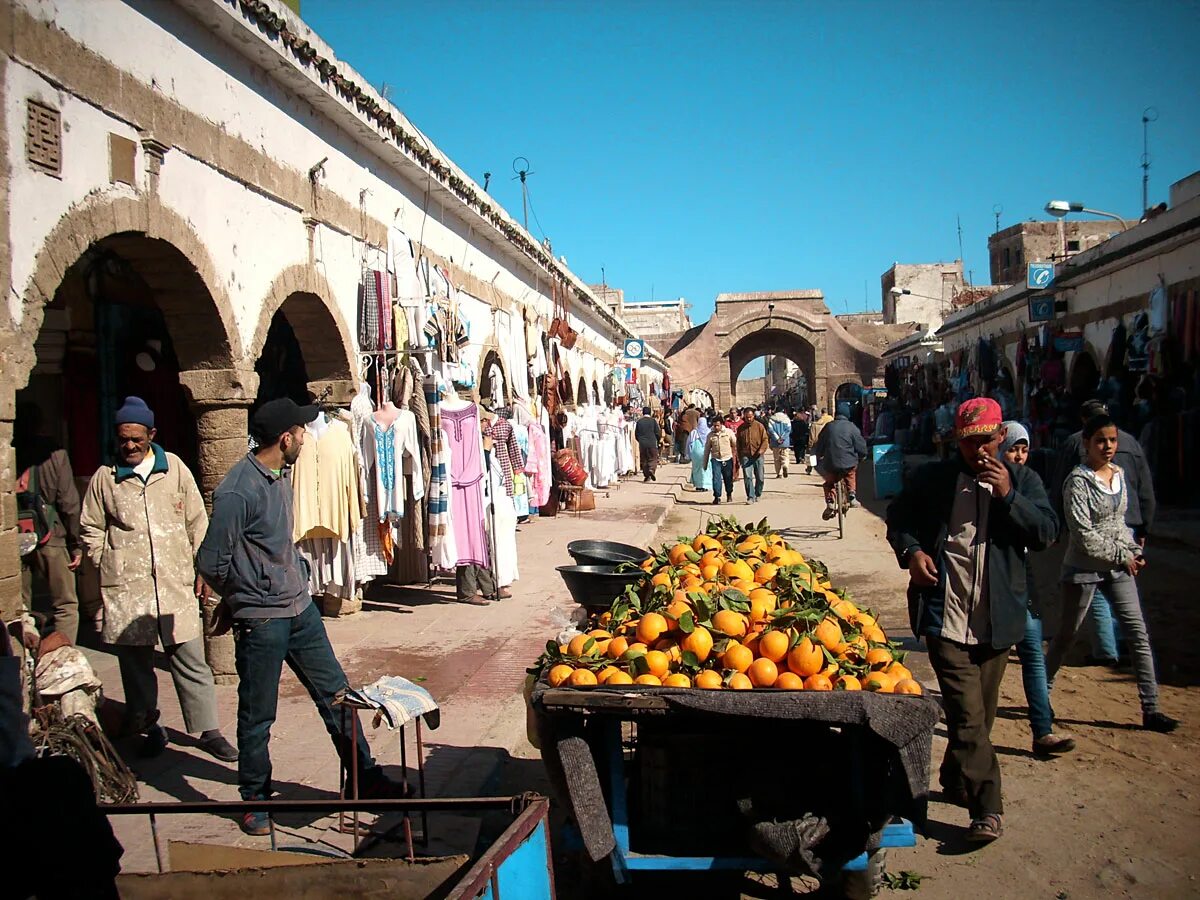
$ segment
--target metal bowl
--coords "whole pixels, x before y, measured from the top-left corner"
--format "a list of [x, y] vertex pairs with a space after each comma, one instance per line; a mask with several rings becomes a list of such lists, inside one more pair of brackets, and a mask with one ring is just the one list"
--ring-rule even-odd
[[601, 566], [559, 566], [557, 569], [573, 599], [589, 610], [607, 610], [616, 599], [623, 594], [627, 586], [638, 582], [647, 576], [643, 571], [617, 572], [612, 564]]
[[652, 554], [643, 548], [612, 541], [598, 540], [576, 540], [567, 544], [567, 550], [578, 566], [614, 566], [627, 562], [637, 564], [651, 558]]

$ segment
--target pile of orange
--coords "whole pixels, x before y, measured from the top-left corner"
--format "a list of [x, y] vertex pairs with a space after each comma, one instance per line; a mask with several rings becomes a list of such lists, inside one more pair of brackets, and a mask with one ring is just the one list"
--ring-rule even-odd
[[903, 663], [905, 653], [888, 640], [872, 611], [859, 608], [844, 590], [835, 590], [822, 562], [806, 559], [764, 521], [748, 527], [729, 517], [712, 521], [705, 533], [665, 546], [642, 566], [647, 576], [614, 602], [610, 610], [590, 618], [585, 630], [562, 645], [551, 642], [532, 670], [554, 686], [641, 685], [704, 689], [861, 690], [919, 696], [923, 689]]

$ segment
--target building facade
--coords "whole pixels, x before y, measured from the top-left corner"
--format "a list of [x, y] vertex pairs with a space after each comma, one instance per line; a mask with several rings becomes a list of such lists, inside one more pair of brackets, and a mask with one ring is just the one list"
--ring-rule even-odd
[[[594, 397], [618, 392], [622, 343], [633, 331], [560, 261], [556, 259], [279, 0], [161, 0], [157, 2], [5, 0], [0, 6], [0, 101], [3, 107], [0, 274], [9, 285], [0, 338], [0, 609], [15, 610], [20, 591], [15, 529], [13, 430], [19, 407], [41, 409], [43, 422], [71, 451], [81, 480], [104, 461], [110, 413], [125, 392], [144, 395], [159, 414], [161, 441], [192, 464], [206, 495], [246, 451], [248, 411], [273, 395], [315, 396], [345, 404], [364, 378], [360, 308], [364, 270], [385, 268], [390, 244], [404, 241], [424, 264], [441, 268], [455, 287], [456, 314], [468, 328], [461, 358], [479, 377], [497, 372], [505, 399], [530, 396], [529, 364], [512, 335], [538, 333], [562, 377]], [[552, 320], [563, 314], [579, 338], [571, 349], [544, 338]], [[638, 372], [644, 390], [661, 387], [666, 367], [653, 353]]]
[[991, 283], [1008, 285], [1025, 282], [1028, 263], [1061, 261], [1102, 243], [1122, 229], [1114, 220], [1072, 220], [1060, 219], [1056, 221], [1033, 221], [1023, 222], [989, 235], [988, 243]]
[[954, 295], [964, 286], [963, 265], [961, 259], [950, 262], [911, 264], [894, 263], [881, 277], [881, 305], [884, 323], [891, 325], [911, 323], [926, 329], [938, 327], [951, 310]]

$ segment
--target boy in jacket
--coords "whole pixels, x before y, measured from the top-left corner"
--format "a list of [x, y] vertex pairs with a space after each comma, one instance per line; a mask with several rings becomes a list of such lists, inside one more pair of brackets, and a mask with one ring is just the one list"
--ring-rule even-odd
[[1001, 770], [990, 737], [1009, 650], [1024, 636], [1028, 592], [1025, 563], [1026, 550], [1044, 550], [1056, 537], [1059, 522], [1037, 474], [996, 457], [1005, 435], [1000, 407], [993, 399], [974, 398], [959, 406], [954, 420], [959, 452], [954, 458], [922, 465], [887, 511], [887, 536], [901, 566], [910, 570], [909, 611], [914, 634], [925, 639], [943, 697], [949, 744], [939, 774], [944, 791], [967, 807], [972, 818], [967, 838], [980, 843], [994, 840], [1002, 834]]

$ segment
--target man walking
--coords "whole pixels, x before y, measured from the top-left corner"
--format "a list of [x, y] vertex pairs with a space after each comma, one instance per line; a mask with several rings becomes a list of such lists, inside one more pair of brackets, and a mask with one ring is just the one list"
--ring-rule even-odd
[[754, 407], [745, 407], [742, 412], [742, 421], [736, 432], [737, 450], [748, 502], [754, 504], [761, 496], [765, 481], [765, 455], [769, 445], [769, 438], [766, 430], [762, 423], [756, 419]]
[[145, 733], [142, 755], [159, 755], [169, 743], [167, 732], [158, 722], [158, 683], [154, 668], [155, 644], [162, 643], [189, 734], [199, 734], [199, 748], [222, 761], [233, 762], [239, 755], [218, 730], [214, 680], [204, 655], [199, 601], [209, 594], [205, 581], [196, 574], [193, 561], [208, 526], [203, 500], [192, 475], [180, 459], [154, 442], [156, 435], [154, 414], [140, 397], [127, 397], [115, 416], [118, 464], [97, 470], [84, 497], [81, 519], [81, 540], [100, 574], [102, 639], [116, 647], [126, 704], [126, 727], [132, 733]]
[[[198, 555], [199, 570], [222, 597], [223, 614], [231, 618], [235, 641], [235, 659], [239, 678], [238, 739], [241, 750], [238, 762], [239, 791], [244, 800], [268, 799], [272, 791], [272, 767], [269, 752], [270, 730], [276, 718], [281, 670], [286, 661], [311, 696], [347, 772], [352, 771], [356, 755], [359, 783], [347, 785], [361, 797], [381, 798], [401, 795], [400, 787], [389, 780], [372, 758], [361, 726], [354, 741], [350, 718], [358, 713], [334, 708], [334, 699], [349, 686], [345, 673], [335, 657], [319, 612], [310, 597], [304, 566], [292, 540], [294, 520], [290, 468], [299, 457], [308, 424], [316, 418], [318, 409], [281, 398], [264, 404], [254, 415], [249, 428], [259, 447], [236, 464], [214, 492], [212, 521]], [[241, 827], [246, 834], [263, 835], [271, 832], [266, 812], [248, 812], [242, 816]]]
[[791, 443], [797, 467], [806, 463], [804, 458], [807, 453], [809, 444], [810, 424], [807, 411], [797, 410], [791, 424]]
[[712, 487], [714, 494], [714, 504], [720, 504], [723, 484], [727, 502], [732, 502], [732, 496], [736, 458], [736, 436], [725, 424], [723, 418], [718, 414], [714, 416], [712, 427], [705, 444], [702, 463], [705, 468], [711, 467]]
[[[828, 411], [823, 409], [811, 426], [809, 438], [809, 446], [814, 448], [814, 451], [824, 427], [833, 421], [835, 417], [828, 415]], [[813, 466], [806, 466], [806, 474], [811, 475], [813, 470]]]
[[975, 398], [960, 405], [955, 416], [959, 455], [922, 466], [887, 510], [887, 536], [901, 567], [910, 570], [909, 613], [914, 635], [924, 638], [943, 695], [949, 745], [939, 775], [945, 794], [968, 808], [971, 816], [968, 840], [987, 843], [1001, 836], [1003, 811], [999, 763], [990, 736], [1009, 650], [1025, 635], [1027, 601], [1024, 557], [1027, 550], [1044, 550], [1056, 537], [1058, 520], [1036, 473], [996, 457], [1005, 435], [999, 404], [988, 398]]
[[775, 477], [788, 478], [788, 462], [787, 455], [791, 447], [791, 418], [782, 410], [778, 410], [771, 417], [768, 424], [768, 433], [770, 445], [772, 451]]
[[856, 508], [860, 506], [856, 496], [856, 480], [858, 463], [867, 455], [867, 445], [858, 427], [849, 420], [850, 406], [846, 402], [837, 405], [837, 415], [834, 420], [823, 427], [814, 449], [818, 464], [818, 469], [824, 480], [824, 492], [826, 507], [822, 515], [823, 520], [830, 520], [837, 515], [837, 483], [845, 481], [849, 508]]
[[651, 408], [647, 406], [642, 409], [642, 416], [635, 425], [635, 439], [639, 448], [640, 465], [644, 478], [644, 482], [656, 481], [655, 473], [660, 453], [659, 448], [662, 436], [662, 428], [651, 413]]
[[18, 475], [16, 486], [19, 524], [28, 524], [28, 539], [35, 542], [33, 548], [22, 555], [22, 600], [25, 611], [32, 610], [34, 576], [44, 580], [49, 590], [53, 614], [52, 628], [69, 639], [72, 644], [77, 642], [79, 614], [75, 572], [83, 559], [80, 529], [81, 503], [71, 463], [66, 451], [40, 433], [41, 416], [39, 408], [31, 403], [18, 407], [13, 439]]
[[676, 444], [678, 451], [678, 462], [689, 462], [687, 454], [687, 444], [689, 436], [695, 429], [700, 419], [700, 413], [694, 404], [688, 404], [678, 417]]

